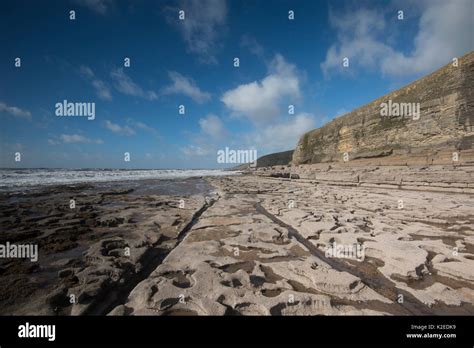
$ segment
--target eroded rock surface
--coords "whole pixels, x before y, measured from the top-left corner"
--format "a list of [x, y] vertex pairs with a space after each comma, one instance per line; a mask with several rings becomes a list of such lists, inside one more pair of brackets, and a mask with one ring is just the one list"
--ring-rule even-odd
[[[39, 244], [40, 256], [38, 263], [17, 259], [1, 259], [0, 301], [2, 314], [117, 315], [376, 315], [474, 314], [474, 201], [471, 193], [451, 187], [436, 192], [437, 184], [445, 181], [440, 168], [388, 167], [333, 167], [309, 171], [301, 170], [295, 180], [295, 167], [271, 168], [248, 175], [206, 178], [214, 188], [207, 193], [180, 196], [157, 194], [146, 189], [146, 182], [136, 190], [95, 188], [82, 185], [49, 189], [25, 194], [2, 194], [0, 198], [2, 233], [2, 242]], [[465, 176], [472, 172], [471, 167], [449, 168], [458, 175], [450, 182], [469, 184]], [[357, 246], [360, 253], [348, 255], [329, 252], [337, 247]], [[416, 170], [420, 172], [417, 185], [390, 185], [390, 181], [409, 181], [416, 178]], [[287, 177], [272, 175], [282, 172], [294, 173]], [[76, 199], [76, 208], [70, 209], [70, 198]], [[72, 294], [76, 302], [69, 302]]]
[[[138, 195], [127, 189], [102, 189], [84, 184], [68, 187], [54, 187], [24, 194], [3, 193], [0, 197], [0, 221], [2, 228], [0, 239], [1, 244], [9, 243], [22, 244], [37, 244], [39, 251], [38, 263], [23, 259], [0, 259], [0, 314], [100, 314], [107, 310], [124, 292], [128, 293], [127, 287], [148, 274], [147, 267], [155, 268], [159, 262], [177, 243], [179, 234], [191, 221], [195, 213], [207, 203], [203, 195], [181, 196], [170, 196], [154, 194]], [[75, 199], [76, 208], [70, 209], [70, 199]]]
[[[208, 179], [219, 189], [219, 199], [205, 211], [180, 244], [163, 260], [162, 264], [131, 292], [125, 304], [112, 313], [117, 315], [121, 311], [138, 315], [199, 314], [267, 315], [274, 314], [330, 315], [346, 314], [474, 314], [474, 286], [472, 280], [474, 265], [474, 202], [471, 195], [379, 189], [356, 186], [338, 186], [247, 175], [246, 176]], [[335, 244], [342, 245], [361, 244], [365, 252], [363, 261], [327, 256], [326, 250]]]

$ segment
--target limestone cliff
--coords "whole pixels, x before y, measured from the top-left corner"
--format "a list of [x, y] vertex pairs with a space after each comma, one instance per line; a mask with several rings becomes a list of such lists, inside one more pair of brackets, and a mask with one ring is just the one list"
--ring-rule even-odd
[[[309, 132], [302, 136], [294, 152], [292, 162], [295, 166], [299, 164], [343, 161], [346, 151], [349, 161], [364, 158], [376, 158], [388, 164], [394, 164], [391, 162], [443, 163], [452, 161], [452, 152], [459, 152], [459, 162], [474, 162], [474, 52], [470, 52], [459, 59], [457, 68], [451, 63], [432, 73], [400, 89], [377, 99], [370, 103], [334, 120], [320, 128]], [[381, 116], [381, 105], [389, 102], [393, 104], [408, 103], [419, 103], [420, 110], [419, 117]]]

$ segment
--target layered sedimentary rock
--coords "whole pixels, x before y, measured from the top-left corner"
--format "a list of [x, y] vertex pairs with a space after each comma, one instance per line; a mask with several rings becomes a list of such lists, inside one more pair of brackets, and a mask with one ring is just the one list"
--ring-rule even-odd
[[362, 159], [355, 161], [336, 163], [320, 163], [308, 165], [276, 166], [265, 168], [258, 168], [255, 174], [261, 176], [267, 176], [289, 180], [294, 179], [315, 184], [323, 184], [345, 186], [358, 186], [378, 188], [388, 188], [406, 190], [447, 192], [474, 194], [474, 165], [430, 165], [426, 166], [382, 165], [373, 161], [382, 162], [388, 158], [382, 159]]
[[[453, 162], [453, 152], [458, 152], [458, 163], [474, 162], [474, 51], [458, 59], [458, 65], [451, 63], [429, 75], [334, 120], [322, 127], [309, 132], [302, 136], [293, 154], [293, 164], [300, 164], [343, 161], [346, 152], [346, 160], [355, 160], [363, 158], [377, 158], [379, 164], [444, 164]], [[419, 115], [382, 116], [382, 103], [390, 103], [399, 107], [411, 105], [419, 107]]]

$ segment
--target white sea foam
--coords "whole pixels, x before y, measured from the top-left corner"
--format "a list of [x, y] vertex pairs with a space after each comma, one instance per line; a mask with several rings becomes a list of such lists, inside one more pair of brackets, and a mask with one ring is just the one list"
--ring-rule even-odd
[[205, 176], [221, 176], [238, 174], [238, 172], [225, 171], [221, 170], [130, 170], [108, 169], [79, 170], [69, 169], [0, 169], [0, 189], [1, 191], [47, 185], [86, 183], [117, 181], [142, 180], [145, 179], [162, 179], [187, 178]]

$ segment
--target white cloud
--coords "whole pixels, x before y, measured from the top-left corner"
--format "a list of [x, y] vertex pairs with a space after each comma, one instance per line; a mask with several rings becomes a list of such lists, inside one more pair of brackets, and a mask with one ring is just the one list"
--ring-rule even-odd
[[330, 12], [330, 23], [337, 31], [338, 41], [330, 47], [327, 53], [325, 61], [320, 66], [326, 74], [331, 69], [343, 69], [342, 64], [345, 57], [349, 58], [349, 65], [359, 65], [365, 67], [376, 67], [378, 60], [383, 56], [390, 53], [390, 48], [383, 43], [378, 41], [377, 37], [382, 33], [386, 25], [383, 14], [374, 10], [360, 9], [356, 11], [348, 13], [342, 16], [334, 15]]
[[155, 132], [155, 129], [141, 122], [134, 122], [133, 124], [138, 128], [151, 132]]
[[168, 73], [172, 83], [172, 84], [166, 87], [162, 90], [162, 94], [166, 95], [171, 94], [182, 94], [189, 97], [198, 103], [202, 103], [207, 101], [211, 99], [211, 94], [207, 92], [203, 92], [196, 84], [193, 80], [182, 75], [177, 72], [172, 71]]
[[[467, 53], [473, 49], [472, 38], [469, 34], [472, 30], [472, 0], [457, 0], [455, 1], [424, 1], [417, 3], [421, 11], [418, 23], [418, 30], [413, 43], [413, 48], [408, 54], [397, 50], [391, 41], [389, 24], [395, 24], [387, 22], [383, 11], [360, 9], [343, 14], [334, 15], [330, 12], [330, 23], [337, 31], [337, 42], [330, 47], [326, 55], [326, 59], [320, 66], [326, 75], [332, 70], [342, 70], [342, 63], [344, 56], [349, 58], [351, 67], [358, 67], [380, 69], [382, 73], [390, 75], [408, 75], [428, 72], [450, 62], [452, 58]], [[389, 15], [393, 19], [395, 11]]]
[[112, 132], [120, 135], [131, 136], [136, 134], [136, 130], [142, 130], [152, 134], [158, 137], [158, 131], [154, 128], [142, 122], [141, 122], [130, 118], [126, 120], [127, 124], [122, 126], [118, 124], [112, 122], [108, 120], [105, 121], [105, 127]]
[[217, 150], [227, 147], [234, 149], [248, 150], [252, 149], [256, 149], [259, 157], [265, 154], [294, 149], [298, 141], [302, 135], [316, 127], [315, 117], [311, 114], [307, 113], [301, 113], [278, 122], [267, 126], [262, 126], [246, 133], [228, 133], [223, 137], [215, 137], [221, 133], [222, 122], [214, 115], [210, 115], [200, 120], [201, 132], [200, 134], [191, 135], [191, 144], [181, 148], [181, 150], [187, 159], [201, 157], [200, 163], [204, 163], [207, 159], [211, 165], [216, 161]]
[[85, 66], [81, 66], [79, 70], [80, 75], [85, 79], [89, 81], [95, 89], [98, 96], [100, 98], [104, 100], [112, 100], [112, 97], [110, 89], [108, 85], [103, 81], [97, 78], [96, 77], [94, 73], [89, 67]]
[[224, 93], [221, 99], [223, 103], [237, 115], [246, 117], [256, 124], [260, 124], [276, 119], [281, 113], [281, 106], [283, 101], [293, 102], [300, 97], [300, 83], [295, 66], [286, 62], [284, 58], [279, 54], [270, 62], [269, 69], [269, 73], [264, 79], [241, 85]]
[[128, 76], [124, 71], [122, 67], [111, 72], [111, 76], [115, 83], [115, 88], [120, 92], [124, 94], [139, 97], [150, 100], [155, 100], [158, 98], [157, 94], [153, 91], [145, 91]]
[[200, 118], [199, 123], [201, 129], [205, 134], [210, 136], [215, 139], [221, 139], [225, 137], [228, 133], [219, 117], [213, 114], [209, 114], [204, 118]]
[[419, 30], [414, 40], [414, 48], [411, 53], [407, 54], [399, 52], [394, 52], [383, 60], [382, 65], [382, 71], [389, 74], [414, 73], [430, 71], [450, 62], [453, 58], [464, 54], [474, 49], [473, 32], [473, 26], [474, 6], [472, 0], [458, 0], [454, 1], [434, 1], [426, 2], [426, 7], [419, 21]]
[[214, 152], [211, 148], [207, 147], [208, 148], [197, 145], [188, 145], [188, 146], [181, 148], [181, 150], [184, 154], [187, 157], [191, 157], [189, 158], [196, 157], [200, 157], [212, 155], [214, 154]]
[[127, 126], [121, 126], [112, 122], [108, 120], [105, 121], [105, 126], [106, 128], [114, 133], [127, 136], [135, 135], [136, 133], [131, 127]]
[[[96, 139], [96, 140], [88, 138], [78, 134], [62, 134], [61, 133], [60, 138], [64, 143], [75, 143], [96, 144], [101, 144], [104, 142], [100, 139]], [[48, 140], [51, 146], [57, 144], [57, 142]]]
[[[169, 8], [167, 19], [170, 23], [177, 27], [183, 37], [189, 51], [198, 55], [201, 62], [215, 64], [217, 61], [215, 54], [218, 45], [218, 41], [226, 21], [227, 11], [227, 4], [226, 0], [201, 0], [197, 1], [189, 0], [183, 0], [179, 2], [179, 8]], [[185, 20], [178, 20], [178, 10], [185, 10]]]
[[93, 87], [96, 89], [97, 94], [99, 98], [106, 100], [111, 100], [112, 98], [112, 96], [109, 88], [108, 87], [102, 80], [94, 79], [92, 82]]
[[77, 1], [74, 1], [80, 5], [84, 6], [97, 13], [102, 15], [106, 14], [113, 4], [113, 0], [76, 0]]
[[263, 48], [254, 37], [247, 34], [246, 34], [242, 36], [241, 41], [240, 43], [241, 47], [247, 48], [251, 53], [260, 58], [262, 58], [264, 54], [264, 50]]
[[142, 122], [133, 120], [134, 119], [128, 119], [127, 121], [130, 126], [134, 127], [134, 128], [143, 130], [156, 135], [158, 132], [156, 129]]
[[[182, 151], [186, 158], [201, 157], [200, 165], [205, 165], [207, 164], [214, 165], [216, 160], [217, 149], [221, 147], [222, 143], [226, 143], [226, 146], [230, 145], [231, 139], [230, 134], [219, 117], [213, 114], [209, 114], [205, 117], [199, 119], [200, 132], [195, 134], [188, 133], [188, 137], [191, 141], [191, 144], [181, 148]], [[205, 163], [206, 160], [210, 162]]]
[[271, 125], [261, 130], [248, 135], [246, 140], [249, 145], [254, 146], [259, 150], [259, 153], [267, 152], [268, 153], [288, 150], [295, 148], [300, 137], [306, 132], [315, 128], [317, 126], [313, 115], [308, 113], [302, 113], [292, 117], [288, 120], [277, 124]]
[[32, 119], [30, 111], [21, 109], [21, 108], [14, 106], [10, 106], [3, 102], [0, 102], [0, 112], [5, 112], [15, 117], [19, 118], [23, 118], [28, 120]]
[[95, 75], [91, 69], [92, 68], [90, 68], [86, 66], [82, 65], [79, 69], [80, 74], [85, 78], [89, 79], [93, 79], [95, 76]]

